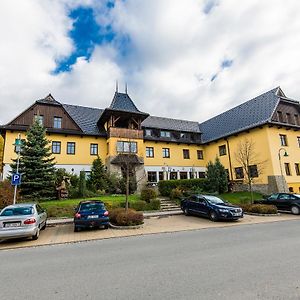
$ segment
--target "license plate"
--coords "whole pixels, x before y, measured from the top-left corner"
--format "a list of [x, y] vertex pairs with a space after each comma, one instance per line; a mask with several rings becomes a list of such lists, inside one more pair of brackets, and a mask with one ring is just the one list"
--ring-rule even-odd
[[90, 215], [89, 214], [88, 219], [96, 219], [100, 216], [96, 215]]
[[232, 213], [233, 216], [241, 216], [241, 213]]
[[12, 228], [10, 227], [20, 227], [21, 225], [21, 223], [19, 222], [17, 223], [8, 223], [4, 224], [4, 228], [5, 226], [6, 228], [8, 227]]

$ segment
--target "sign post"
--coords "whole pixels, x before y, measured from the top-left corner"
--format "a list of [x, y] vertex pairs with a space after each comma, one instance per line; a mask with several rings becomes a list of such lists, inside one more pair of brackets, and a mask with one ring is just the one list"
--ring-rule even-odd
[[17, 186], [21, 184], [21, 174], [19, 174], [19, 169], [20, 155], [22, 144], [21, 138], [21, 134], [19, 134], [17, 139], [16, 140], [14, 145], [15, 145], [17, 152], [17, 165], [16, 172], [12, 174], [12, 185], [14, 185], [14, 193], [13, 204], [16, 204]]

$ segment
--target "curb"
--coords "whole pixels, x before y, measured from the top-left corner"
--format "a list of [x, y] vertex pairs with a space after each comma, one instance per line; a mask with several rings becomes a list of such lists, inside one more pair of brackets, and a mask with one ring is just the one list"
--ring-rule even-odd
[[244, 212], [244, 214], [248, 215], [259, 216], [263, 216], [270, 217], [282, 215], [280, 213], [274, 214], [264, 214], [254, 213], [248, 212]]
[[114, 225], [110, 223], [109, 222], [109, 226], [114, 229], [121, 230], [135, 229], [139, 229], [143, 227], [143, 224], [139, 225], [131, 226], [120, 226]]

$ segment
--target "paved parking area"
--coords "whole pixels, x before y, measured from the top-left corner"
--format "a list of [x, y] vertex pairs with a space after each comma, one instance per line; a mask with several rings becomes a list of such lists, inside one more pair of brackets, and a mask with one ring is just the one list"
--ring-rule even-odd
[[39, 239], [35, 241], [22, 239], [6, 241], [0, 242], [0, 250], [27, 247], [76, 242], [100, 239], [134, 236], [135, 235], [140, 235], [191, 230], [219, 227], [236, 226], [271, 222], [276, 222], [296, 219], [300, 220], [300, 216], [297, 216], [289, 214], [283, 214], [276, 216], [255, 216], [245, 215], [244, 218], [236, 222], [212, 222], [206, 219], [192, 216], [176, 215], [172, 216], [154, 217], [146, 220], [142, 228], [121, 230], [117, 229], [97, 230], [86, 230], [79, 232], [73, 232], [73, 224], [63, 225], [58, 225], [46, 228], [46, 230], [41, 232]]

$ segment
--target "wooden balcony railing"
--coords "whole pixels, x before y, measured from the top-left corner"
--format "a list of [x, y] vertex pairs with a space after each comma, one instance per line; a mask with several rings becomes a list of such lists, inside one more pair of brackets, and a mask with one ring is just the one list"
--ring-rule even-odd
[[130, 129], [124, 128], [120, 128], [110, 127], [108, 133], [109, 137], [127, 138], [130, 139], [143, 139], [143, 130]]

